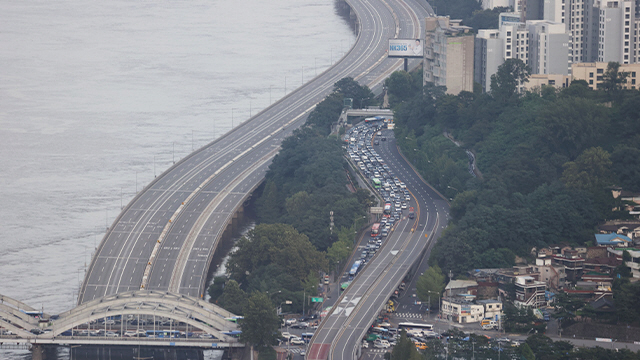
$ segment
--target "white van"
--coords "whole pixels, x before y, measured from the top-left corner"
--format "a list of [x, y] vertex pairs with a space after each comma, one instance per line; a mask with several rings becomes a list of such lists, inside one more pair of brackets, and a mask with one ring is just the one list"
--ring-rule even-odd
[[386, 340], [378, 339], [377, 338], [374, 342], [373, 346], [376, 348], [381, 348], [385, 349], [390, 347], [390, 343]]

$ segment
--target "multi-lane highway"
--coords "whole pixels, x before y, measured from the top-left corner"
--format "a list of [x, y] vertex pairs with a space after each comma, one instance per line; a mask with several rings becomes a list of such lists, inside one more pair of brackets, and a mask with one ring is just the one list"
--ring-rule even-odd
[[203, 295], [208, 267], [218, 241], [234, 213], [251, 192], [261, 181], [282, 140], [296, 128], [302, 125], [309, 111], [331, 91], [334, 83], [343, 77], [350, 76], [371, 87], [378, 85], [393, 71], [402, 66], [400, 61], [386, 58], [387, 38], [415, 38], [421, 35], [421, 24], [428, 11], [415, 0], [349, 0], [359, 20], [359, 35], [354, 47], [333, 67], [220, 138], [188, 156], [156, 178], [127, 205], [109, 229], [94, 255], [78, 298], [79, 304], [108, 295], [136, 289], [166, 290], [197, 297]]
[[388, 141], [380, 141], [380, 145], [376, 146], [376, 151], [397, 177], [404, 181], [411, 194], [410, 206], [415, 206], [417, 217], [409, 220], [406, 213], [382, 247], [345, 292], [316, 332], [306, 358], [314, 360], [351, 360], [356, 359], [364, 335], [395, 289], [416, 261], [424, 253], [428, 244], [436, 239], [448, 221], [448, 203], [434, 190], [424, 182], [399, 153], [394, 140], [392, 131], [384, 130], [381, 135], [386, 137]]

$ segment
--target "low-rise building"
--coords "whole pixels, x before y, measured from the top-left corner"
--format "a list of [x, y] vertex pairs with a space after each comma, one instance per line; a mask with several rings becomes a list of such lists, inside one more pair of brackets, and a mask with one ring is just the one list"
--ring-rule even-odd
[[478, 282], [471, 280], [452, 280], [446, 285], [444, 295], [446, 297], [453, 297], [459, 295], [471, 295], [475, 296], [477, 294], [477, 290]]
[[566, 276], [567, 281], [575, 282], [581, 278], [583, 271], [583, 266], [585, 259], [581, 257], [577, 256], [577, 252], [573, 250], [571, 251], [566, 251], [566, 255], [554, 255], [551, 257], [553, 265], [558, 266], [563, 266]]
[[[597, 91], [599, 84], [600, 86], [604, 79], [604, 75], [608, 66], [608, 62], [578, 62], [571, 64], [572, 80], [583, 80], [587, 82], [590, 88]], [[640, 74], [640, 64], [622, 64], [618, 71], [621, 72], [627, 72], [630, 73], [626, 83], [622, 86], [627, 89], [638, 89], [638, 84], [637, 79]]]
[[503, 305], [501, 301], [493, 299], [488, 299], [486, 300], [477, 300], [476, 303], [482, 305], [484, 308], [484, 319], [490, 318], [496, 320], [502, 315]]
[[564, 266], [553, 265], [551, 257], [538, 257], [536, 260], [536, 264], [533, 270], [539, 274], [538, 280], [543, 282], [547, 284], [548, 288], [555, 290], [561, 289], [565, 287], [566, 275], [565, 271]]
[[446, 297], [442, 299], [442, 314], [444, 318], [460, 323], [469, 323], [478, 322], [484, 318], [484, 306], [481, 304], [477, 304], [467, 299], [456, 296], [449, 298]]
[[514, 306], [521, 308], [525, 307], [532, 308], [539, 308], [546, 305], [545, 290], [546, 292], [546, 284], [540, 281], [536, 281], [532, 276], [523, 276], [515, 279], [515, 293]]
[[629, 248], [607, 248], [608, 252], [612, 255], [614, 255], [609, 258], [614, 257], [617, 259], [622, 259], [624, 251], [627, 251], [631, 257], [631, 260], [625, 262], [625, 265], [631, 268], [632, 273], [635, 278], [640, 277], [640, 249], [631, 247]]
[[627, 247], [633, 244], [632, 240], [628, 237], [624, 235], [616, 234], [595, 234], [595, 239], [598, 246], [603, 246], [607, 247], [609, 246], [622, 247]]

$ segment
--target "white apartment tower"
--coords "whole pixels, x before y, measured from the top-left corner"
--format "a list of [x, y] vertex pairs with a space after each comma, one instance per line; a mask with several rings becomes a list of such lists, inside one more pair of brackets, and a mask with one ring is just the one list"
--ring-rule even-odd
[[554, 74], [569, 75], [572, 61], [571, 50], [571, 36], [565, 31], [565, 24], [543, 20], [531, 20], [526, 22], [529, 36], [529, 64], [532, 74]]
[[474, 65], [474, 81], [480, 84], [485, 93], [489, 90], [491, 75], [495, 74], [498, 68], [504, 61], [503, 53], [504, 49], [504, 40], [500, 36], [500, 31], [497, 29], [488, 29], [484, 30], [479, 30], [476, 36], [474, 56], [475, 56]]
[[637, 55], [636, 42], [637, 36], [635, 2], [631, 1], [603, 1], [600, 5], [599, 14], [598, 45], [597, 62], [607, 62], [614, 61], [623, 64], [629, 64], [637, 61]]

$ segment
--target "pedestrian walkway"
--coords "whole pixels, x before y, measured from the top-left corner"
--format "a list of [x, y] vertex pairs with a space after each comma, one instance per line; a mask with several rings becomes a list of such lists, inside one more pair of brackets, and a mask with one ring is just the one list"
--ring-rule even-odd
[[420, 319], [424, 316], [422, 314], [418, 313], [395, 313], [393, 316], [396, 318], [407, 318]]
[[372, 349], [367, 349], [364, 351], [371, 353], [384, 353], [388, 351], [387, 349], [374, 348]]

